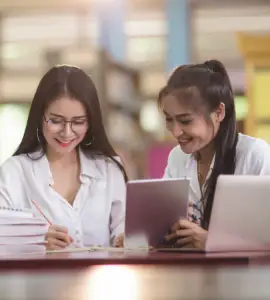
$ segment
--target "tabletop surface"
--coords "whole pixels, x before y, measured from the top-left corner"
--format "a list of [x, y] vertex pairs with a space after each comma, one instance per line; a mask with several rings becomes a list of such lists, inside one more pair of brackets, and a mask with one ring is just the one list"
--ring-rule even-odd
[[269, 287], [270, 277], [270, 268], [264, 267], [192, 267], [141, 265], [134, 266], [124, 265], [93, 266], [83, 270], [53, 271], [10, 271], [0, 272], [0, 291], [1, 299], [12, 300], [30, 300], [34, 299], [45, 300], [66, 300], [77, 299], [84, 300], [88, 299], [95, 300], [115, 299], [120, 300], [152, 300], [164, 299], [168, 300], [175, 299], [203, 300], [216, 299], [270, 299], [270, 291]]
[[[130, 300], [187, 299], [191, 300], [220, 299], [270, 299], [270, 252], [213, 253], [209, 254], [185, 253], [161, 253], [142, 251], [127, 251], [118, 250], [114, 251], [98, 251], [94, 252], [84, 251], [46, 254], [46, 253], [17, 252], [0, 255], [0, 298], [7, 300], [71, 300], [75, 299], [107, 300], [111, 299], [124, 300]], [[246, 264], [230, 264], [234, 261], [244, 260]], [[203, 266], [200, 262], [206, 262]], [[250, 263], [253, 259], [255, 264]], [[218, 263], [221, 261], [227, 264]]]
[[46, 254], [46, 252], [39, 252], [34, 253], [30, 252], [12, 252], [0, 254], [0, 270], [33, 269], [50, 269], [54, 268], [59, 269], [77, 268], [78, 269], [96, 265], [127, 265], [185, 265], [192, 265], [196, 266], [201, 265], [215, 265], [247, 265], [252, 263], [259, 264], [265, 264], [270, 266], [270, 252], [242, 252], [208, 253], [170, 253], [142, 251], [124, 251], [120, 249], [116, 249], [113, 251], [82, 251]]

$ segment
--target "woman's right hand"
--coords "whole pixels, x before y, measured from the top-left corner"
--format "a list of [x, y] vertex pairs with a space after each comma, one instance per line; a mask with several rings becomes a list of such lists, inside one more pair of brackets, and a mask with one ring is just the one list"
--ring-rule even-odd
[[47, 240], [46, 246], [47, 250], [59, 250], [65, 248], [73, 242], [72, 238], [70, 237], [68, 233], [68, 229], [66, 227], [54, 225], [51, 225], [45, 237], [46, 242]]

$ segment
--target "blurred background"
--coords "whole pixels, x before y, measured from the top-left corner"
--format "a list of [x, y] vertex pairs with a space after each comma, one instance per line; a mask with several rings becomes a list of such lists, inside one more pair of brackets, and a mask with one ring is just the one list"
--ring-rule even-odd
[[164, 128], [164, 121], [156, 106], [156, 99], [159, 89], [165, 84], [167, 76], [175, 66], [192, 62], [200, 62], [213, 58], [221, 60], [227, 67], [234, 89], [239, 131], [270, 141], [270, 0], [265, 0], [192, 0], [38, 0], [0, 0], [0, 163], [6, 160], [14, 151], [21, 139], [25, 126], [31, 101], [39, 80], [53, 64], [72, 64], [83, 68], [93, 79], [97, 86], [103, 111], [103, 115], [109, 138], [124, 161], [130, 178], [145, 178], [162, 176], [168, 153], [175, 144]]

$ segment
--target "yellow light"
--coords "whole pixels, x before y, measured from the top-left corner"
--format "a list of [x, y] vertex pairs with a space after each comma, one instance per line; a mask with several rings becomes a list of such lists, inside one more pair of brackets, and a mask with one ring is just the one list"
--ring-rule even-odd
[[127, 266], [115, 266], [100, 266], [95, 268], [91, 270], [89, 276], [87, 276], [87, 295], [86, 299], [97, 300], [113, 299], [122, 300], [134, 300], [139, 299], [139, 285], [138, 278], [135, 271]]

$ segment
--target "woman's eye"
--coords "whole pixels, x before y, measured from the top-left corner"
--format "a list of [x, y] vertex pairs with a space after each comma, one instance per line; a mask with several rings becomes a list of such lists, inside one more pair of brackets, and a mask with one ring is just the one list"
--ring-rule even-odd
[[59, 119], [49, 119], [49, 123], [54, 124], [61, 124], [63, 121]]
[[182, 124], [182, 125], [186, 125], [190, 124], [192, 120], [182, 120], [178, 122]]
[[76, 125], [82, 125], [86, 123], [86, 120], [76, 120], [72, 122]]

